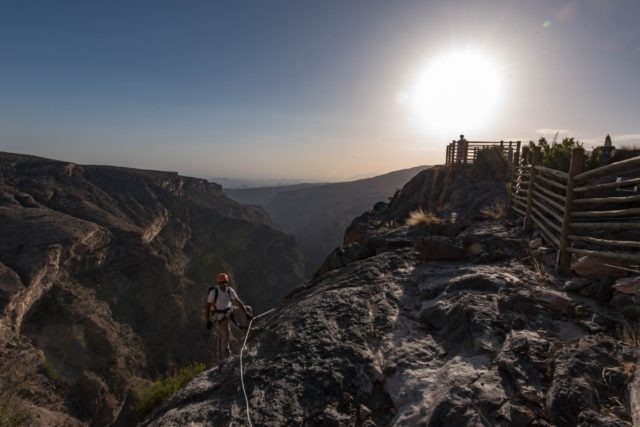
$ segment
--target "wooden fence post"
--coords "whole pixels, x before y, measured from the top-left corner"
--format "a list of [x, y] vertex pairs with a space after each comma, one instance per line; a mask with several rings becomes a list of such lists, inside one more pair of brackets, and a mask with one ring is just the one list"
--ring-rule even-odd
[[533, 187], [535, 180], [535, 173], [536, 175], [535, 166], [540, 165], [542, 160], [541, 151], [540, 147], [535, 147], [533, 148], [531, 165], [529, 177], [529, 184], [527, 197], [527, 201], [526, 214], [524, 220], [524, 229], [528, 231], [531, 227], [531, 215], [532, 205]]
[[510, 165], [513, 164], [513, 152], [512, 143], [513, 142], [509, 141], [508, 156], [508, 161]]
[[573, 190], [575, 186], [574, 176], [582, 172], [584, 165], [584, 155], [582, 149], [578, 148], [573, 148], [572, 153], [569, 174], [567, 182], [567, 190], [566, 194], [563, 219], [559, 241], [559, 245], [557, 257], [556, 268], [557, 272], [561, 274], [565, 274], [569, 272], [570, 268], [571, 254], [567, 250], [569, 241], [568, 240], [570, 229], [572, 205], [574, 197]]
[[518, 164], [519, 165], [525, 166], [527, 164], [528, 160], [529, 147], [528, 146], [524, 146], [523, 148], [522, 146], [522, 155]]
[[462, 160], [465, 165], [467, 164], [468, 158], [468, 149], [469, 145], [468, 144], [465, 140], [462, 140], [458, 143], [462, 144], [463, 155], [463, 159]]
[[521, 144], [521, 141], [517, 141], [516, 144], [516, 150], [514, 160], [514, 165], [518, 166], [520, 163]]

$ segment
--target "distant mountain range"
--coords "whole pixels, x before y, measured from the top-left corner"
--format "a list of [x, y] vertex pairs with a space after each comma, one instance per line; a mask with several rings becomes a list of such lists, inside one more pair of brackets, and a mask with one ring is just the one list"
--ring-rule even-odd
[[210, 181], [218, 184], [227, 189], [243, 189], [267, 187], [274, 187], [291, 186], [306, 182], [321, 184], [320, 182], [315, 182], [311, 180], [305, 180], [287, 179], [283, 178], [279, 179], [246, 179], [222, 177], [214, 177], [210, 179]]
[[347, 182], [324, 184], [311, 183], [283, 186], [241, 189], [225, 189], [225, 193], [232, 199], [241, 203], [262, 206], [283, 231], [294, 234], [305, 259], [306, 277], [312, 276], [322, 263], [328, 253], [341, 244], [345, 229], [355, 217], [368, 210], [378, 201], [386, 201], [398, 189], [417, 174], [430, 166], [420, 166], [397, 171], [374, 177]]

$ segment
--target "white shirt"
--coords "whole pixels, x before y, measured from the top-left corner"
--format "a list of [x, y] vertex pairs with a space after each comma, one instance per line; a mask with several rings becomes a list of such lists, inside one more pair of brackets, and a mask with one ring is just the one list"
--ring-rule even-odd
[[214, 303], [216, 290], [218, 291], [217, 301], [215, 301], [215, 310], [224, 310], [232, 307], [232, 302], [237, 300], [237, 295], [234, 289], [228, 286], [224, 292], [219, 286], [210, 291], [207, 300], [208, 303]]

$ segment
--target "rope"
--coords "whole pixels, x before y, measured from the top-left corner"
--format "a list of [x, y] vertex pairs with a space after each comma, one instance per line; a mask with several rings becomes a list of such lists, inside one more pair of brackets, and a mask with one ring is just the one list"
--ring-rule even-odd
[[240, 371], [242, 390], [244, 395], [246, 406], [246, 413], [249, 426], [253, 427], [250, 416], [250, 409], [249, 402], [244, 382], [243, 357], [243, 353], [246, 347], [246, 344], [248, 337], [253, 321], [261, 317], [274, 311], [276, 309], [272, 309], [259, 315], [254, 317], [250, 320], [244, 340], [243, 344], [240, 351]]

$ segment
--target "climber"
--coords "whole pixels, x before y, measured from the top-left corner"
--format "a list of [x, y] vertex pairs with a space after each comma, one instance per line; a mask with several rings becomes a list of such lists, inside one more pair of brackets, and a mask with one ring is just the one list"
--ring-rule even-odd
[[234, 289], [228, 286], [229, 276], [225, 273], [220, 273], [217, 278], [218, 286], [210, 288], [207, 300], [207, 329], [211, 329], [215, 321], [218, 340], [218, 357], [221, 361], [224, 352], [224, 358], [231, 355], [229, 344], [230, 331], [229, 320], [238, 327], [242, 328], [236, 321], [233, 316], [233, 305], [234, 303], [243, 310], [248, 320], [252, 319], [250, 308], [243, 303], [238, 297]]

